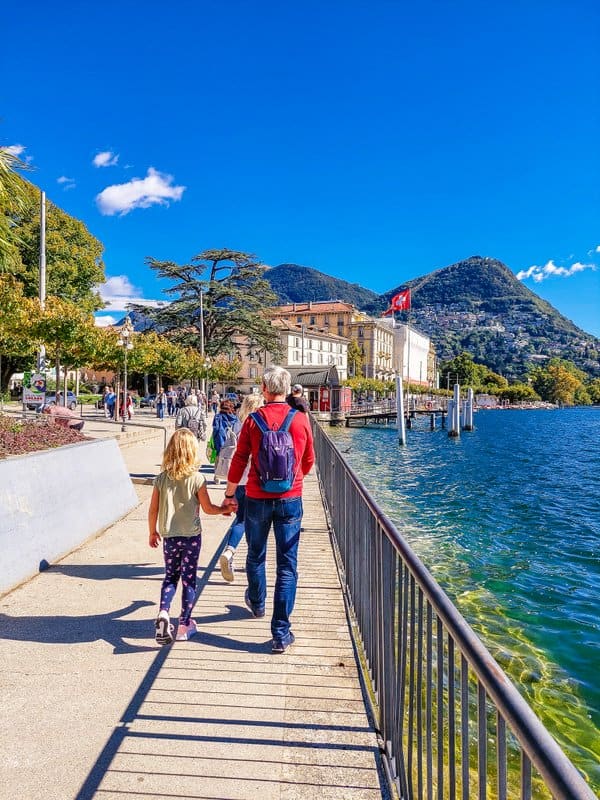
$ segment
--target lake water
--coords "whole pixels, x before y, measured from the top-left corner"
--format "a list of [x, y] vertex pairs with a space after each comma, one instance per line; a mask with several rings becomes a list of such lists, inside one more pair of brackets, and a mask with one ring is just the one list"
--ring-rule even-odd
[[600, 789], [600, 407], [557, 410], [481, 411], [475, 415], [476, 430], [453, 440], [442, 430], [430, 431], [425, 418], [407, 433], [407, 445], [400, 448], [394, 427], [332, 428], [327, 430], [358, 475], [488, 647], [577, 766], [584, 771], [596, 789]]

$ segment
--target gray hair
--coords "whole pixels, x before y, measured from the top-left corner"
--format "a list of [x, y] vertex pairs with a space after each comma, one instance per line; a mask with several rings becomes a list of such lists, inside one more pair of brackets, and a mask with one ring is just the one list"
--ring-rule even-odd
[[196, 395], [192, 394], [190, 394], [185, 400], [185, 406], [198, 406], [198, 401]]
[[287, 370], [279, 366], [270, 366], [265, 372], [263, 376], [263, 382], [266, 389], [270, 394], [287, 396], [290, 392], [291, 380], [291, 375]]

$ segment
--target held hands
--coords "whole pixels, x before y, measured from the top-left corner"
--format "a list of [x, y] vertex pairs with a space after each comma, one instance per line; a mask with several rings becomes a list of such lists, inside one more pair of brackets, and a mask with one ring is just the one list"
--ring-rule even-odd
[[155, 531], [155, 532], [149, 534], [149, 546], [153, 548], [157, 548], [162, 540], [162, 538], [159, 533]]
[[237, 500], [235, 498], [229, 498], [225, 497], [223, 501], [221, 506], [223, 515], [229, 516], [233, 513], [237, 512], [238, 506]]

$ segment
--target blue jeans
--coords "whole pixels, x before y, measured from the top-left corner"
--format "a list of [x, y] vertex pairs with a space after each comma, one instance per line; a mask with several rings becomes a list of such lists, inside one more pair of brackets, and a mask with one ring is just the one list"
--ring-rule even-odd
[[237, 511], [233, 522], [228, 531], [227, 546], [235, 550], [241, 541], [244, 534], [245, 526], [245, 516], [246, 494], [245, 485], [238, 485], [235, 492], [235, 497], [237, 501], [238, 505]]
[[246, 565], [248, 584], [248, 596], [254, 606], [264, 606], [267, 592], [265, 563], [269, 530], [273, 523], [276, 546], [276, 578], [271, 626], [271, 631], [274, 639], [284, 639], [290, 631], [290, 616], [294, 607], [297, 583], [297, 556], [303, 510], [302, 497], [296, 497], [281, 499], [253, 499], [246, 496], [245, 527], [248, 550]]

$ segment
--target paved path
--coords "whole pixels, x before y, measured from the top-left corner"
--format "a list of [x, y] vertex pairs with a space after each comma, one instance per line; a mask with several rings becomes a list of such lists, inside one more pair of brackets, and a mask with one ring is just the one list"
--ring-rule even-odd
[[[376, 739], [366, 715], [341, 594], [316, 479], [311, 475], [306, 482], [304, 529], [300, 549], [300, 578], [293, 628], [298, 641], [283, 655], [270, 654], [269, 601], [265, 620], [251, 619], [243, 603], [245, 584], [243, 546], [236, 556], [236, 582], [224, 584], [216, 563], [229, 522], [225, 517], [206, 517], [199, 576], [199, 596], [195, 614], [201, 632], [193, 640], [158, 649], [152, 637], [162, 572], [161, 554], [147, 548], [146, 515], [151, 486], [137, 485], [141, 504], [124, 519], [44, 573], [0, 600], [0, 687], [2, 693], [0, 783], [0, 800], [12, 798], [58, 800], [179, 798], [326, 799], [381, 798]], [[140, 481], [157, 471], [162, 451], [161, 434], [145, 442], [122, 439], [124, 459]], [[220, 502], [223, 487], [208, 486], [212, 497]], [[273, 544], [269, 554], [269, 587], [273, 585]], [[177, 614], [179, 595], [171, 611]]]

